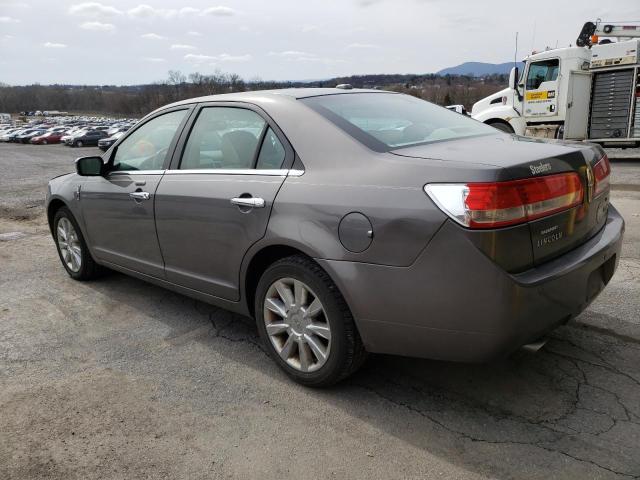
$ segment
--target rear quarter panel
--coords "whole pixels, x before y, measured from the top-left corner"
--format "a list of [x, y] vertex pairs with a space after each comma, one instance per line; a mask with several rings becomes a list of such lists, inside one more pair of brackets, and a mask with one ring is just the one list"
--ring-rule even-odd
[[[430, 173], [437, 176], [437, 168], [429, 168], [429, 161], [403, 158], [390, 154], [371, 151], [309, 108], [297, 101], [288, 99], [271, 105], [262, 105], [286, 134], [304, 167], [304, 175], [287, 177], [276, 198], [266, 234], [261, 243], [268, 244], [280, 243], [295, 246], [317, 258], [363, 262], [402, 266], [410, 265], [444, 221], [446, 217], [430, 200], [421, 188], [430, 180]], [[340, 221], [352, 211], [366, 215], [372, 225], [373, 237], [369, 248], [359, 253], [350, 252], [341, 243], [338, 232]]]

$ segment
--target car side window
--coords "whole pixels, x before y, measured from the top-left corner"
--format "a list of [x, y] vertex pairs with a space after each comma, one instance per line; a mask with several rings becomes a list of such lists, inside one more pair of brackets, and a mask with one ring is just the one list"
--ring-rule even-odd
[[558, 75], [559, 67], [559, 59], [552, 59], [533, 63], [529, 67], [526, 83], [526, 88], [529, 90], [533, 90], [538, 89], [543, 82], [556, 80]]
[[163, 168], [164, 162], [170, 145], [177, 130], [188, 111], [185, 109], [163, 114], [150, 120], [138, 128], [119, 145], [115, 153], [111, 170], [121, 171], [138, 170], [155, 170]]
[[201, 110], [191, 131], [185, 147], [179, 169], [252, 169], [261, 138], [267, 125], [265, 120], [258, 114], [248, 109], [235, 107], [206, 107]]
[[284, 163], [286, 151], [284, 147], [273, 130], [269, 127], [266, 133], [261, 147], [256, 166], [257, 169], [280, 169]]

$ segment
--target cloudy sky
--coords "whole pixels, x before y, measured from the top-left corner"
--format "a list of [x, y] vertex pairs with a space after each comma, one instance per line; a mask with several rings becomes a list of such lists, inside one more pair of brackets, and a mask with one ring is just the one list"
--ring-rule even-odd
[[343, 75], [369, 73], [427, 73], [468, 61], [504, 62], [513, 59], [515, 31], [519, 32], [521, 56], [533, 49], [573, 43], [583, 23], [598, 18], [612, 21], [637, 20], [640, 15], [640, 0], [538, 0], [533, 3], [508, 0], [187, 0], [182, 2], [137, 0], [72, 1], [0, 0], [0, 82], [17, 85], [34, 83], [115, 84], [136, 84], [165, 79], [170, 68], [188, 74], [194, 72], [211, 73], [217, 70], [237, 73], [246, 79], [257, 78], [279, 80], [317, 79]]

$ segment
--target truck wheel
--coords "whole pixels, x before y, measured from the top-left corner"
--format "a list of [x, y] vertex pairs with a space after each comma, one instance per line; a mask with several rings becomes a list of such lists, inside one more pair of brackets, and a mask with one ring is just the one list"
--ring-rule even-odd
[[513, 129], [508, 123], [499, 121], [495, 121], [491, 122], [487, 122], [489, 123], [487, 124], [503, 132], [511, 134], [515, 133]]

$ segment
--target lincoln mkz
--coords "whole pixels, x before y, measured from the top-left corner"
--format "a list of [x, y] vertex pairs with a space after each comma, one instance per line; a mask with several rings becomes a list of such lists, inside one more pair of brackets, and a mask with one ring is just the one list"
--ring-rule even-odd
[[618, 263], [625, 221], [609, 202], [610, 163], [599, 145], [537, 140], [506, 134], [467, 117], [410, 96], [389, 92], [348, 89], [296, 89], [228, 94], [187, 100], [155, 110], [123, 135], [103, 156], [78, 158], [75, 172], [50, 180], [46, 205], [50, 227], [64, 268], [76, 280], [91, 280], [107, 267], [255, 319], [260, 336], [276, 363], [298, 382], [312, 386], [330, 385], [357, 370], [369, 352], [467, 362], [485, 361], [510, 354], [525, 344], [532, 344], [585, 309], [611, 279]]

